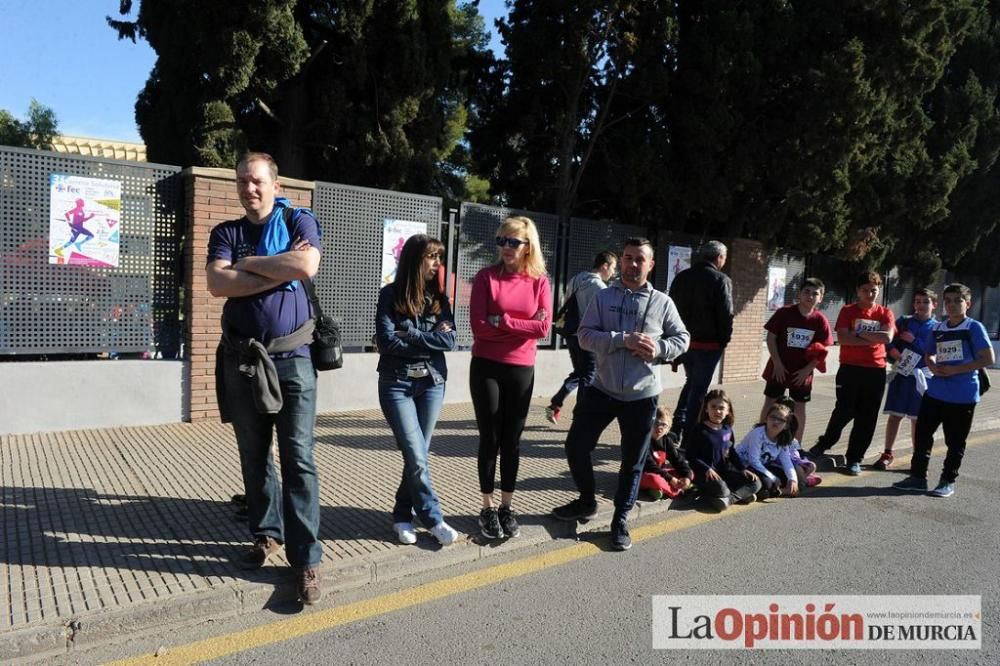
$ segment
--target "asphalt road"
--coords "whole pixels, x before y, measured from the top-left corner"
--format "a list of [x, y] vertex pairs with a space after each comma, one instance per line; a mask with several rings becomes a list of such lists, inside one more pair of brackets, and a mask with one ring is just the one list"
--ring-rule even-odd
[[[768, 664], [774, 663], [891, 664], [1000, 664], [997, 636], [1000, 628], [1000, 511], [1000, 458], [996, 454], [997, 432], [973, 435], [954, 497], [944, 499], [900, 494], [887, 487], [903, 476], [902, 471], [868, 472], [855, 479], [827, 472], [828, 482], [800, 498], [776, 500], [716, 516], [690, 509], [673, 511], [654, 525], [633, 525], [634, 535], [644, 527], [662, 534], [645, 538], [626, 553], [610, 552], [603, 534], [589, 537], [597, 547], [569, 562], [526, 573], [523, 562], [580, 548], [568, 539], [510, 557], [488, 558], [477, 565], [366, 588], [323, 601], [318, 610], [278, 609], [221, 622], [139, 638], [129, 644], [64, 659], [72, 663], [95, 663], [157, 650], [167, 658], [195, 640], [214, 647], [222, 637], [247, 627], [264, 626], [269, 641], [285, 636], [284, 613], [299, 617], [356, 602], [373, 602], [366, 618], [260, 647], [241, 642], [242, 651], [208, 662], [215, 665], [256, 664], [597, 664], [601, 663]], [[748, 594], [980, 594], [984, 619], [982, 651], [653, 651], [651, 640], [651, 596], [661, 594], [743, 595]], [[380, 600], [435, 580], [444, 591], [438, 598], [393, 611], [389, 601], [381, 611]], [[461, 574], [491, 570], [505, 566], [495, 582], [471, 589]], [[939, 445], [931, 464], [932, 482], [940, 469], [943, 446]]]

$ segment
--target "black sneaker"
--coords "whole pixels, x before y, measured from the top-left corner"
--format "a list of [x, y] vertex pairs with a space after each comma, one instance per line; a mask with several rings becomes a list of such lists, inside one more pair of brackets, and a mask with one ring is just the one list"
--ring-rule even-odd
[[811, 447], [806, 453], [807, 457], [814, 460], [826, 454], [827, 448], [818, 443]]
[[492, 507], [482, 508], [478, 521], [482, 535], [486, 538], [491, 540], [500, 539], [502, 535], [502, 530], [498, 515], [497, 509]]
[[614, 550], [625, 551], [631, 548], [632, 544], [631, 538], [627, 526], [627, 519], [623, 517], [614, 519], [611, 528], [611, 546]]
[[566, 521], [583, 520], [589, 520], [597, 517], [597, 503], [594, 501], [588, 503], [581, 499], [577, 498], [566, 504], [553, 509], [552, 513], [555, 518]]
[[517, 538], [520, 534], [520, 528], [516, 519], [516, 512], [509, 506], [501, 504], [498, 513], [498, 519], [503, 532], [504, 536], [511, 538]]

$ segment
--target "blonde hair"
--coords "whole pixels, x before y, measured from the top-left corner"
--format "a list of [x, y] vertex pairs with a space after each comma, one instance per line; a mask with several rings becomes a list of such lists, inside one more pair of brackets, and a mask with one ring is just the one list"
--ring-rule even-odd
[[508, 236], [514, 234], [520, 234], [526, 237], [528, 243], [526, 252], [522, 256], [519, 271], [524, 273], [533, 278], [538, 278], [547, 274], [543, 256], [541, 251], [539, 234], [534, 223], [530, 218], [523, 216], [510, 216], [504, 220], [497, 232], [497, 236]]

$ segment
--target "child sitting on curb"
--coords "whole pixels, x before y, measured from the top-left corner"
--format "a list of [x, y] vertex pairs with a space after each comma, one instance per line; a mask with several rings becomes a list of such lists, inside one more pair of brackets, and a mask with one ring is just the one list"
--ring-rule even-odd
[[753, 502], [762, 484], [756, 474], [746, 468], [735, 452], [732, 425], [735, 419], [731, 402], [727, 394], [721, 389], [713, 389], [706, 394], [699, 415], [699, 422], [690, 432], [686, 449], [703, 500], [711, 507], [718, 511], [724, 511], [733, 503], [747, 504]]
[[798, 420], [789, 407], [784, 404], [774, 403], [767, 412], [765, 422], [754, 427], [736, 447], [736, 453], [745, 466], [755, 472], [761, 479], [762, 487], [758, 494], [758, 499], [783, 495], [798, 496], [799, 488], [798, 478], [790, 454], [790, 445], [795, 439], [794, 434], [798, 427]]
[[691, 487], [694, 476], [690, 466], [678, 447], [678, 438], [676, 433], [669, 432], [671, 421], [667, 408], [658, 407], [651, 437], [650, 450], [640, 480], [640, 489], [645, 490], [655, 499], [668, 498], [672, 499], [678, 497]]

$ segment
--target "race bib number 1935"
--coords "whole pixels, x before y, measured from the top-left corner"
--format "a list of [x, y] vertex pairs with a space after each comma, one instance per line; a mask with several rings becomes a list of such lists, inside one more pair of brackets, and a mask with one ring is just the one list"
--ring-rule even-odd
[[786, 343], [788, 348], [796, 348], [803, 349], [807, 348], [812, 341], [815, 333], [813, 330], [790, 327], [786, 329], [787, 337]]

